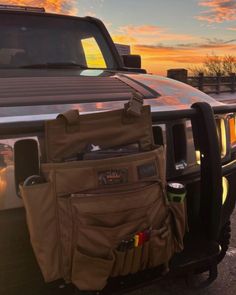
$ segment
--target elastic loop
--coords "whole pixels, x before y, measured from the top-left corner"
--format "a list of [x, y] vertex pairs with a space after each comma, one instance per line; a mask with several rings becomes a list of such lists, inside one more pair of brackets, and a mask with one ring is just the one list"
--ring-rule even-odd
[[66, 120], [67, 124], [71, 126], [73, 125], [77, 125], [79, 121], [79, 110], [70, 110], [66, 112], [58, 115], [57, 118], [62, 118]]

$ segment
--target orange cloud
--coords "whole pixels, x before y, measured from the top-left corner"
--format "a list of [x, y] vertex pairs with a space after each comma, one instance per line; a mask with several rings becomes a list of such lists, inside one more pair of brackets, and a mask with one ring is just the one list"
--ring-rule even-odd
[[61, 13], [74, 15], [78, 14], [77, 1], [75, 0], [65, 1], [67, 0], [0, 0], [1, 4], [6, 4], [11, 5], [9, 4], [16, 5], [27, 6], [44, 7], [48, 12]]
[[130, 36], [124, 35], [113, 35], [112, 38], [115, 43], [120, 43], [129, 45], [133, 44], [137, 44], [138, 42], [139, 41], [135, 38]]
[[[235, 55], [236, 49], [236, 40], [224, 40], [215, 38], [213, 39], [206, 39], [203, 43], [199, 37], [185, 34], [176, 34], [169, 31], [169, 30], [162, 27], [150, 25], [137, 26], [130, 25], [118, 28], [119, 34], [113, 34], [113, 39], [116, 42], [131, 45], [131, 52], [134, 54], [138, 54], [142, 56], [143, 67], [149, 71], [147, 72], [157, 73], [165, 75], [167, 70], [167, 69], [179, 67], [191, 68], [193, 64], [200, 65], [205, 59], [207, 54], [225, 55], [226, 54]], [[165, 41], [166, 46], [164, 46], [160, 43]]]
[[[169, 41], [174, 42], [187, 41], [191, 40], [196, 39], [196, 37], [188, 34], [182, 34], [172, 33], [166, 28], [150, 25], [141, 25], [143, 26], [127, 25], [129, 26], [124, 26], [120, 27], [117, 31], [120, 33], [114, 35], [115, 38], [121, 38], [121, 36], [125, 36], [127, 42], [124, 43], [133, 44], [139, 43], [147, 44], [151, 44], [156, 43], [162, 41]], [[128, 36], [132, 36], [132, 42], [130, 42], [130, 37]]]
[[152, 35], [157, 35], [163, 32], [163, 29], [160, 27], [159, 26], [147, 25], [136, 26], [132, 25], [127, 25], [129, 26], [124, 26], [119, 28], [120, 31], [124, 33], [138, 35], [149, 35], [154, 36]]
[[228, 28], [227, 29], [227, 30], [236, 31], [236, 27], [230, 27]]
[[[207, 54], [214, 52], [216, 55], [223, 56], [226, 54], [235, 55], [236, 49], [236, 44], [207, 44], [184, 44], [172, 47], [164, 46], [132, 45], [132, 54], [138, 54], [142, 56], [142, 67], [146, 69], [149, 72], [156, 74], [166, 75], [167, 70], [173, 68], [185, 68], [189, 69], [193, 67], [193, 65], [200, 65], [205, 59]], [[211, 51], [208, 50], [211, 49]]]
[[236, 1], [234, 0], [208, 0], [204, 1], [200, 1], [199, 4], [200, 6], [208, 8], [206, 11], [202, 12], [202, 14], [196, 17], [198, 20], [205, 21], [209, 23], [221, 23], [225, 21], [231, 21], [236, 20]]

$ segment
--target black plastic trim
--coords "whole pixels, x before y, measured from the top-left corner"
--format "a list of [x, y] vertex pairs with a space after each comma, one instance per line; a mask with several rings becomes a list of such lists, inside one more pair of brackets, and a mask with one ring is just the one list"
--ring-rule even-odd
[[113, 41], [110, 35], [103, 22], [99, 19], [93, 17], [87, 16], [85, 19], [97, 25], [102, 33], [108, 45], [110, 50], [111, 50], [112, 55], [117, 65], [118, 69], [118, 70], [123, 68], [124, 66], [121, 58], [116, 47], [115, 46]]
[[201, 155], [201, 192], [201, 214], [203, 226], [211, 240], [218, 240], [220, 229], [222, 202], [222, 177], [221, 156], [217, 133], [215, 120], [213, 111], [210, 105], [204, 102], [192, 104], [192, 108], [198, 112], [198, 116], [192, 120], [193, 135], [195, 144], [199, 150]]

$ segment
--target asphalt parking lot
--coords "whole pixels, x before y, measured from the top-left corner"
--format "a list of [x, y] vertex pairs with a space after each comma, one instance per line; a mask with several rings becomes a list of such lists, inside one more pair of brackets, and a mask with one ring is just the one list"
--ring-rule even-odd
[[139, 290], [128, 294], [129, 295], [191, 295], [199, 295], [197, 294], [206, 295], [236, 295], [236, 209], [232, 217], [232, 234], [230, 247], [224, 260], [219, 266], [219, 273], [218, 278], [212, 285], [205, 289], [199, 290], [190, 290], [186, 285], [184, 279], [164, 279], [156, 284]]

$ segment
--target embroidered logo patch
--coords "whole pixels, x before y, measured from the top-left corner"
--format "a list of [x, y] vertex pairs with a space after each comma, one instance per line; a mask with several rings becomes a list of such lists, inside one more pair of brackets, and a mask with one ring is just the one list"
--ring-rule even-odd
[[99, 184], [102, 185], [108, 185], [123, 184], [128, 182], [128, 169], [124, 168], [120, 169], [111, 169], [99, 172], [98, 171]]

